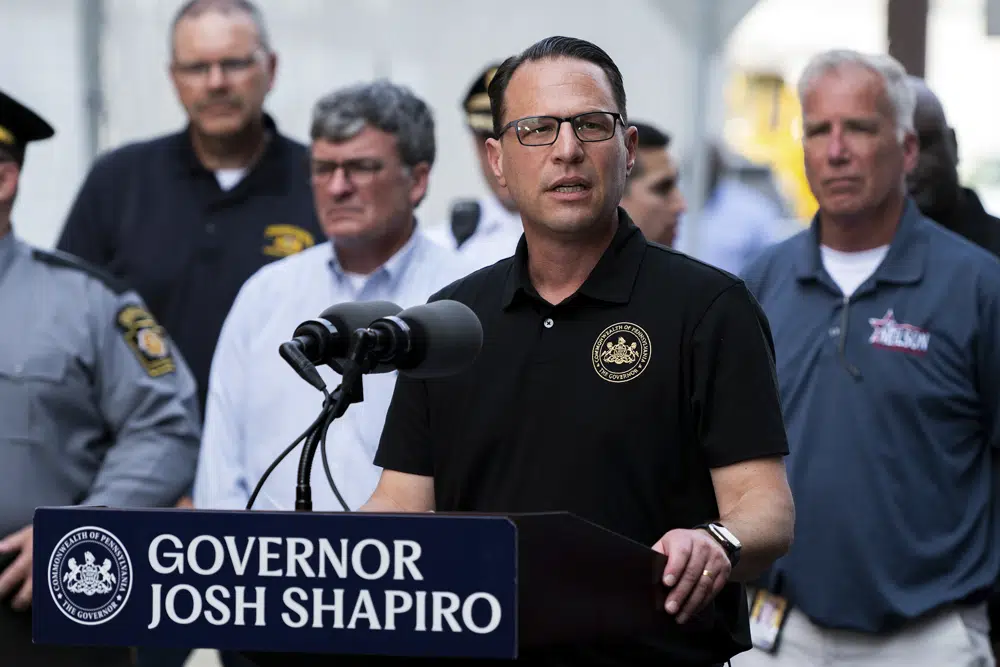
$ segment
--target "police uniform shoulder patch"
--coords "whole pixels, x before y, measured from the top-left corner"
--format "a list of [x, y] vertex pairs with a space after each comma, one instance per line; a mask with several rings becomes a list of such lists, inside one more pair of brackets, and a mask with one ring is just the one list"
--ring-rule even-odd
[[120, 309], [116, 316], [116, 323], [125, 342], [133, 352], [148, 375], [152, 377], [157, 377], [176, 371], [176, 366], [168, 339], [164, 330], [146, 309], [136, 304], [130, 304]]
[[124, 282], [107, 271], [89, 262], [71, 254], [56, 250], [50, 250], [32, 249], [32, 255], [35, 260], [48, 265], [63, 268], [80, 271], [99, 281], [115, 294], [120, 295], [128, 291], [128, 287]]
[[641, 375], [648, 365], [651, 357], [651, 346], [648, 334], [638, 325], [627, 322], [619, 322], [608, 327], [601, 332], [592, 349], [592, 361], [594, 369], [602, 379], [614, 383], [625, 383]]
[[315, 245], [314, 235], [302, 228], [294, 225], [284, 224], [275, 224], [265, 227], [264, 234], [266, 243], [262, 251], [266, 255], [279, 258], [288, 257]]

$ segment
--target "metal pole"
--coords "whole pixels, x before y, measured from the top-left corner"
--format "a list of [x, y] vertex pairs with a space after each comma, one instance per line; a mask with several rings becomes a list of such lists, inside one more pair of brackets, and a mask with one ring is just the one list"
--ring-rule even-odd
[[101, 131], [104, 114], [103, 91], [101, 69], [101, 42], [103, 37], [104, 17], [104, 0], [78, 0], [78, 8], [80, 12], [81, 40], [81, 63], [84, 86], [85, 140], [86, 159], [91, 162], [98, 154], [101, 147]]
[[888, 43], [889, 54], [899, 60], [909, 74], [922, 78], [925, 77], [929, 4], [929, 0], [889, 0], [887, 5]]
[[707, 187], [709, 180], [708, 127], [708, 118], [711, 100], [711, 82], [712, 62], [718, 47], [718, 29], [716, 17], [716, 1], [702, 0], [697, 3], [697, 13], [695, 47], [695, 69], [693, 102], [694, 120], [692, 127], [692, 155], [687, 217], [688, 227], [685, 233], [690, 239], [688, 251], [696, 255], [701, 249], [701, 232], [697, 223], [698, 216], [705, 204]]

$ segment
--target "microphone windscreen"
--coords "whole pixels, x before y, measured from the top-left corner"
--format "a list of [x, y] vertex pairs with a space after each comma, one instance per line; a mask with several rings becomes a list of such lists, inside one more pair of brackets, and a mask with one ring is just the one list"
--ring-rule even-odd
[[387, 301], [360, 301], [338, 303], [326, 309], [319, 317], [328, 321], [337, 329], [338, 333], [348, 337], [356, 330], [360, 328], [367, 328], [373, 321], [385, 317], [397, 315], [402, 311], [402, 307]]
[[[330, 338], [330, 344], [325, 348], [322, 363], [327, 364], [337, 373], [343, 375], [343, 363], [348, 352], [350, 338], [354, 331], [368, 327], [374, 320], [395, 315], [401, 312], [402, 308], [396, 304], [386, 301], [340, 302], [328, 308], [320, 314], [319, 318], [329, 322], [338, 334]], [[375, 374], [393, 371], [393, 367], [380, 367], [372, 370]]]
[[396, 315], [411, 328], [414, 353], [405, 365], [399, 367], [400, 373], [414, 378], [425, 379], [450, 376], [464, 371], [474, 363], [482, 347], [483, 339], [482, 325], [477, 315], [467, 306], [457, 301], [441, 300], [409, 308]]

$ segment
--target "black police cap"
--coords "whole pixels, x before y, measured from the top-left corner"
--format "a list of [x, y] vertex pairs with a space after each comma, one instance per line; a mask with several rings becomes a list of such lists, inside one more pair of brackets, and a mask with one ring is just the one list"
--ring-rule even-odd
[[48, 139], [54, 135], [55, 131], [50, 124], [33, 111], [0, 90], [0, 149], [4, 149], [13, 154], [19, 160], [23, 159], [24, 151], [29, 142]]
[[493, 128], [490, 102], [488, 94], [488, 87], [499, 66], [499, 62], [488, 67], [477, 77], [468, 90], [463, 102], [463, 108], [465, 112], [467, 124], [473, 131], [484, 134], [492, 134]]

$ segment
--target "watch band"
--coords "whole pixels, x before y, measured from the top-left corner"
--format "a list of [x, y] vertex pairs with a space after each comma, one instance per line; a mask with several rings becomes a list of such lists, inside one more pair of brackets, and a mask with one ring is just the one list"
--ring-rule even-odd
[[715, 523], [706, 523], [695, 526], [694, 529], [702, 529], [709, 534], [725, 551], [733, 567], [738, 563], [741, 549], [724, 538], [720, 533], [713, 529]]

